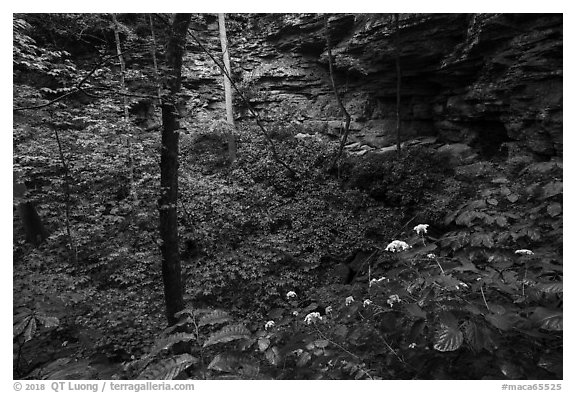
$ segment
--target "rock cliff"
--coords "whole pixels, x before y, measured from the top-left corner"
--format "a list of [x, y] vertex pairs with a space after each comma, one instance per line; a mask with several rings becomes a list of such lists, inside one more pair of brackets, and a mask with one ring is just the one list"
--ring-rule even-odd
[[[563, 16], [554, 14], [399, 14], [399, 49], [402, 74], [401, 102], [402, 136], [406, 139], [422, 136], [437, 136], [441, 141], [467, 143], [486, 158], [497, 154], [520, 155], [538, 159], [562, 156], [562, 100]], [[248, 96], [265, 120], [290, 122], [296, 132], [337, 136], [343, 119], [329, 84], [324, 16], [317, 14], [230, 14], [228, 25], [234, 75], [242, 91]], [[394, 27], [391, 14], [336, 14], [329, 17], [328, 28], [333, 49], [337, 84], [345, 105], [352, 117], [350, 142], [369, 148], [383, 148], [394, 143], [396, 103], [396, 76], [394, 58]], [[205, 108], [204, 114], [219, 113], [222, 105], [222, 84], [219, 70], [195, 44], [191, 43], [185, 84], [191, 92], [191, 106]], [[206, 15], [196, 23], [207, 46], [217, 54], [219, 49], [216, 18]], [[250, 118], [241, 102], [237, 100], [237, 115], [240, 121]]]

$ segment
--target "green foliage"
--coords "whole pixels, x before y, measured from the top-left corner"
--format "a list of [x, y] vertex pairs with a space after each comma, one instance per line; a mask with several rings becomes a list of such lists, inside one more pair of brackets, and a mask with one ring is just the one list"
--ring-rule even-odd
[[[67, 379], [98, 376], [90, 359], [98, 355], [128, 365], [123, 377], [160, 378], [392, 379], [501, 378], [562, 378], [563, 286], [562, 250], [563, 212], [562, 164], [550, 161], [524, 167], [498, 167], [498, 176], [466, 182], [454, 178], [445, 158], [431, 148], [407, 148], [402, 155], [348, 157], [338, 179], [326, 171], [338, 144], [315, 138], [295, 138], [299, 127], [282, 123], [266, 125], [279, 158], [297, 173], [292, 174], [276, 161], [269, 142], [257, 127], [241, 125], [236, 132], [239, 159], [230, 166], [227, 153], [227, 129], [219, 122], [188, 118], [182, 122], [179, 221], [182, 263], [189, 302], [210, 308], [181, 310], [177, 325], [164, 329], [162, 282], [158, 248], [159, 136], [118, 120], [123, 112], [122, 96], [89, 97], [77, 95], [36, 112], [15, 112], [14, 141], [14, 167], [25, 174], [29, 202], [33, 202], [52, 235], [37, 250], [24, 242], [16, 214], [14, 220], [14, 330], [16, 377]], [[94, 61], [73, 63], [88, 48], [95, 53], [111, 32], [107, 16], [55, 14], [42, 21], [46, 15], [14, 15], [14, 97], [16, 105], [35, 105], [68, 91], [93, 67]], [[157, 91], [148, 62], [148, 26], [136, 16], [119, 15], [129, 68], [126, 79], [132, 89], [152, 95]], [[359, 250], [375, 252], [349, 285], [336, 284], [330, 275], [336, 262], [350, 270], [344, 259]], [[112, 91], [119, 86], [115, 67], [113, 63], [100, 65], [86, 84], [87, 91]], [[401, 232], [415, 216], [441, 233], [428, 237]], [[383, 251], [390, 240], [405, 239], [413, 249], [395, 254]], [[76, 262], [64, 221], [65, 207], [69, 207], [71, 232], [77, 252]], [[54, 131], [58, 131], [68, 174], [64, 169]], [[246, 93], [258, 95], [252, 83], [245, 83]], [[521, 248], [534, 251], [533, 255], [514, 253]], [[287, 299], [287, 291], [296, 291], [298, 297]], [[131, 185], [130, 163], [135, 168]]]
[[230, 326], [226, 326], [209, 336], [207, 340], [204, 342], [203, 347], [205, 347], [228, 342], [245, 338], [249, 338], [251, 332], [241, 325], [232, 325]]
[[136, 378], [142, 380], [170, 380], [174, 379], [183, 371], [198, 361], [196, 358], [188, 354], [184, 354], [165, 359], [151, 367]]
[[421, 147], [413, 147], [404, 150], [403, 154], [398, 158], [396, 154], [376, 155], [352, 159], [350, 157], [344, 167], [344, 175], [350, 187], [358, 188], [367, 192], [372, 197], [392, 206], [412, 206], [417, 204], [422, 205], [432, 202], [434, 196], [431, 192], [436, 191], [438, 187], [452, 171], [448, 164], [448, 160], [431, 148]]
[[[329, 159], [332, 145], [316, 140], [300, 140], [290, 137], [278, 142], [276, 148], [283, 153], [283, 158], [301, 175], [295, 180], [272, 158], [264, 140], [251, 129], [240, 131], [237, 166], [224, 173], [201, 174], [205, 165], [212, 165], [214, 156], [222, 153], [223, 138], [218, 140], [217, 129], [211, 132], [195, 130], [191, 142], [184, 142], [183, 153], [185, 172], [182, 178], [181, 189], [184, 208], [181, 231], [182, 237], [194, 245], [194, 253], [189, 254], [190, 276], [195, 285], [188, 288], [192, 295], [200, 299], [215, 296], [218, 301], [229, 299], [226, 293], [234, 293], [234, 302], [242, 307], [249, 304], [264, 309], [269, 307], [270, 301], [275, 302], [287, 288], [296, 288], [313, 285], [314, 277], [308, 273], [320, 268], [321, 257], [328, 254], [341, 255], [357, 248], [368, 247], [373, 243], [365, 237], [367, 233], [381, 233], [389, 230], [390, 217], [376, 203], [361, 192], [342, 188], [338, 182], [325, 173], [324, 168]], [[191, 152], [200, 153], [190, 156], [186, 147], [195, 141], [202, 143]]]

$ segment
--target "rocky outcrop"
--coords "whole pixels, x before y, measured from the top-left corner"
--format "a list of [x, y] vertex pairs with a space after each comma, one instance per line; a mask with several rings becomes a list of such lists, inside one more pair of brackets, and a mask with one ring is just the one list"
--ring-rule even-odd
[[[401, 135], [407, 140], [422, 136], [436, 136], [446, 143], [466, 143], [486, 158], [502, 153], [543, 158], [562, 155], [562, 96], [563, 16], [551, 14], [401, 14], [399, 20], [399, 46], [402, 71]], [[234, 73], [240, 87], [267, 121], [282, 121], [292, 126], [295, 133], [321, 133], [336, 137], [342, 125], [342, 117], [329, 84], [324, 16], [316, 14], [258, 14], [254, 15], [230, 15], [229, 35]], [[394, 31], [391, 14], [335, 14], [328, 19], [330, 39], [332, 43], [337, 83], [345, 105], [352, 118], [350, 142], [379, 150], [395, 143], [395, 112], [396, 78], [394, 62]], [[185, 85], [189, 89], [191, 106], [204, 108], [206, 113], [222, 113], [222, 85], [219, 69], [191, 43]], [[218, 54], [217, 27], [214, 18], [205, 17], [203, 38], [214, 52]], [[247, 119], [249, 115], [237, 101], [238, 120]]]

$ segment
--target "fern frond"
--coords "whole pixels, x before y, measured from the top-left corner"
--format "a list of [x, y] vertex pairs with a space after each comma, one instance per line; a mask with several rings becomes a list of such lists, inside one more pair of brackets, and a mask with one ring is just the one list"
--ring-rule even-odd
[[151, 350], [148, 354], [151, 358], [163, 350], [166, 350], [173, 346], [174, 344], [182, 342], [186, 342], [197, 339], [194, 334], [184, 333], [183, 332], [179, 333], [173, 334], [165, 338], [159, 340]]
[[149, 368], [138, 376], [137, 380], [171, 380], [173, 379], [184, 370], [190, 366], [197, 363], [198, 359], [188, 354], [184, 354], [163, 360]]
[[214, 310], [214, 311], [200, 318], [198, 325], [200, 327], [207, 325], [212, 325], [221, 324], [227, 322], [231, 320], [231, 318], [227, 312], [220, 310]]
[[203, 347], [214, 345], [220, 343], [228, 342], [244, 338], [250, 338], [250, 331], [245, 327], [241, 325], [230, 325], [226, 326], [219, 331], [212, 334], [204, 344]]

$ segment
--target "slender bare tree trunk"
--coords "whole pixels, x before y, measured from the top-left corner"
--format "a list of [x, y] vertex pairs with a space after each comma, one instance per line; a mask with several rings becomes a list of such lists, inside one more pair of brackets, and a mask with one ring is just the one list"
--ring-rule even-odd
[[65, 205], [65, 218], [67, 234], [69, 238], [70, 249], [73, 261], [75, 264], [78, 260], [78, 252], [77, 248], [72, 231], [71, 218], [70, 220], [71, 212], [70, 182], [70, 174], [69, 169], [64, 156], [63, 149], [59, 135], [59, 134], [56, 128], [54, 128], [54, 131], [58, 147], [59, 155], [64, 172], [64, 183]]
[[[242, 93], [234, 81], [229, 78], [232, 87], [246, 106], [248, 110], [254, 118], [257, 125], [260, 129], [269, 146], [274, 160], [286, 169], [294, 179], [298, 177], [298, 173], [280, 157], [273, 141], [263, 123], [258, 113], [247, 98]], [[202, 43], [195, 35], [189, 32], [189, 34], [197, 44], [223, 72], [226, 76], [225, 68], [215, 57]]]
[[159, 75], [157, 62], [156, 51], [156, 43], [155, 34], [152, 15], [150, 13], [149, 16], [149, 21], [151, 33], [152, 43], [151, 53], [152, 55], [154, 71], [157, 83], [157, 89], [158, 103], [161, 107], [162, 104], [161, 95], [161, 88], [159, 82], [158, 84], [159, 79]]
[[223, 78], [224, 84], [225, 101], [227, 122], [232, 126], [227, 129], [229, 157], [231, 163], [235, 162], [237, 153], [235, 137], [233, 131], [235, 127], [233, 109], [233, 99], [231, 83], [230, 84], [231, 76], [231, 69], [225, 23], [225, 13], [218, 13], [220, 40], [222, 51], [224, 70], [224, 74]]
[[119, 34], [120, 25], [119, 24], [115, 14], [113, 12], [112, 16], [114, 27], [114, 32], [117, 54], [121, 69], [121, 89], [123, 94], [124, 130], [126, 133], [126, 142], [128, 154], [130, 185], [130, 193], [136, 205], [138, 201], [138, 197], [134, 184], [134, 167], [131, 149], [131, 137], [129, 127], [129, 108], [127, 91], [125, 79], [126, 68], [124, 58], [122, 54], [121, 44]]
[[329, 66], [329, 71], [332, 87], [337, 103], [345, 117], [345, 124], [344, 131], [342, 136], [337, 154], [334, 158], [330, 167], [331, 170], [338, 164], [341, 156], [348, 137], [351, 118], [343, 103], [339, 94], [337, 88], [335, 81], [333, 67], [333, 59], [331, 49], [330, 33], [328, 23], [328, 16], [326, 13], [324, 23], [325, 21], [325, 26], [327, 49], [328, 60]]
[[183, 294], [184, 290], [179, 254], [178, 224], [177, 217], [178, 185], [178, 148], [180, 123], [179, 125], [178, 94], [181, 88], [181, 73], [183, 56], [185, 51], [186, 35], [191, 19], [191, 14], [176, 14], [173, 21], [167, 47], [166, 55], [168, 64], [167, 86], [170, 94], [162, 99], [162, 121], [163, 125], [162, 134], [161, 163], [161, 193], [159, 201], [161, 247], [162, 259], [162, 268], [166, 306], [166, 314], [169, 325], [174, 325], [178, 320], [174, 314], [184, 308]]
[[395, 54], [396, 76], [397, 85], [396, 86], [396, 127], [397, 149], [398, 154], [402, 153], [401, 152], [401, 132], [400, 113], [401, 91], [401, 72], [400, 59], [399, 36], [399, 14], [394, 14], [395, 34]]

